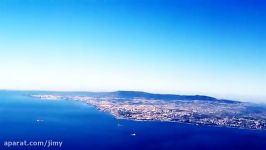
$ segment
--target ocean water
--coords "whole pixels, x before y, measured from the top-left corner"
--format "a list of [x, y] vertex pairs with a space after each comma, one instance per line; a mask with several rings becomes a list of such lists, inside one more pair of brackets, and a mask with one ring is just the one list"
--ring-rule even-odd
[[[45, 101], [29, 97], [28, 93], [24, 92], [6, 91], [0, 91], [0, 150], [5, 149], [32, 149], [36, 150], [41, 149], [80, 150], [109, 150], [113, 149], [120, 150], [173, 150], [239, 150], [266, 150], [266, 131], [261, 131], [227, 128], [203, 126], [199, 126], [186, 124], [159, 122], [147, 122], [123, 120], [117, 120], [107, 113], [100, 112], [91, 106], [79, 102], [69, 101]], [[4, 146], [4, 141], [24, 141], [22, 140], [33, 141], [43, 141], [48, 140], [59, 141], [63, 141], [62, 148], [54, 147], [47, 148], [39, 147], [9, 147]], [[36, 120], [44, 120], [39, 122]]]

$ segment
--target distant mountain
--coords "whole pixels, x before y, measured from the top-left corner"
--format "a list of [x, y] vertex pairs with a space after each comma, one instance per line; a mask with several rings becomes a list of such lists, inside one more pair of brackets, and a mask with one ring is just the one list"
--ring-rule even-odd
[[165, 94], [155, 94], [139, 91], [118, 91], [114, 92], [100, 93], [106, 96], [121, 98], [129, 99], [136, 98], [154, 99], [163, 100], [194, 100], [211, 101], [216, 101], [228, 103], [240, 103], [237, 101], [221, 99], [218, 99], [213, 97], [201, 95], [183, 95]]
[[138, 91], [119, 91], [115, 92], [111, 92], [110, 94], [115, 97], [126, 98], [138, 98], [155, 99], [173, 100], [218, 100], [215, 98], [207, 96], [195, 95], [183, 95], [165, 94], [155, 94], [149, 93]]
[[156, 94], [139, 91], [125, 91], [105, 92], [64, 92], [44, 91], [36, 91], [33, 93], [38, 94], [44, 93], [47, 94], [52, 94], [63, 95], [74, 96], [76, 95], [83, 96], [102, 97], [109, 97], [116, 98], [127, 99], [129, 100], [135, 98], [153, 99], [158, 100], [169, 100], [167, 101], [175, 100], [179, 100], [190, 101], [194, 100], [209, 101], [214, 101], [228, 103], [241, 103], [238, 101], [222, 99], [218, 99], [213, 97], [201, 95], [185, 95], [165, 94]]

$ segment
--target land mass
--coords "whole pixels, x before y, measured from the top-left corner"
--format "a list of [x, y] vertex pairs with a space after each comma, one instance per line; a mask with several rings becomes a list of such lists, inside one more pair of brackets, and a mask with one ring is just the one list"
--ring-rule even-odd
[[199, 125], [208, 125], [226, 127], [232, 127], [250, 129], [266, 129], [266, 106], [247, 103], [232, 100], [218, 99], [213, 97], [200, 95], [184, 95], [162, 94], [153, 94], [144, 92], [132, 91], [119, 91], [115, 92], [71, 92], [73, 93], [64, 92], [36, 93], [31, 95], [40, 99], [53, 100], [73, 100], [83, 102], [95, 106], [98, 110], [112, 114], [116, 119], [127, 119], [136, 120], [177, 122], [182, 123], [189, 123]]

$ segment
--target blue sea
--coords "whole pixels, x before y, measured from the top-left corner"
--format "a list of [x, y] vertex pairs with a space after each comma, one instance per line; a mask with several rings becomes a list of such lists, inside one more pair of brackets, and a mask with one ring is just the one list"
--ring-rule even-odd
[[[30, 97], [29, 92], [7, 91], [0, 91], [0, 140], [1, 144], [0, 149], [32, 149], [36, 150], [41, 149], [80, 150], [169, 150], [266, 150], [266, 131], [250, 130], [203, 126], [165, 122], [147, 122], [124, 120], [118, 120], [107, 113], [100, 112], [93, 107], [83, 103], [71, 101], [45, 101]], [[63, 141], [62, 147], [52, 147], [48, 148], [38, 147], [8, 147], [4, 146], [4, 141], [23, 141], [21, 140], [34, 141], [43, 141], [48, 140], [59, 141]]]

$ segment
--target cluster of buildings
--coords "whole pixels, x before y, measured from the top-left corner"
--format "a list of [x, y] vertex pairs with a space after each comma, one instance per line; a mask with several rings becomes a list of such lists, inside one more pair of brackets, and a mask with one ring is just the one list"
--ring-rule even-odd
[[241, 103], [229, 104], [221, 102], [199, 101], [190, 101], [178, 100], [174, 101], [160, 100], [148, 100], [139, 98], [127, 99], [104, 97], [99, 98], [86, 96], [69, 96], [61, 97], [63, 96], [43, 95], [38, 95], [39, 98], [44, 99], [62, 99], [80, 101], [94, 106], [101, 111], [107, 112], [119, 119], [143, 120], [166, 121], [195, 124], [200, 125], [211, 125], [228, 127], [232, 127], [254, 129], [266, 129], [266, 111], [261, 113], [246, 113], [247, 106]]

